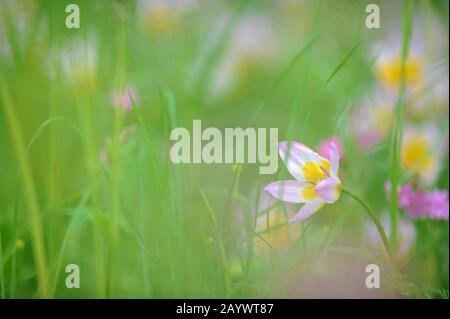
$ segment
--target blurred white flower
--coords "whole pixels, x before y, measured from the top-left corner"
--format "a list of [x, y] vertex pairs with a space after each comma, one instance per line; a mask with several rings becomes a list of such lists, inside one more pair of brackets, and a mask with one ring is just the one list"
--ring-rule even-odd
[[[435, 121], [448, 114], [448, 63], [445, 59], [445, 48], [442, 29], [437, 25], [433, 25], [433, 38], [428, 38], [417, 22], [413, 29], [408, 58], [406, 62], [406, 70], [405, 122], [420, 122], [426, 120]], [[390, 132], [394, 123], [395, 107], [398, 100], [398, 90], [400, 81], [401, 65], [401, 47], [402, 39], [401, 30], [391, 30], [387, 29], [388, 35], [384, 41], [376, 43], [372, 49], [372, 54], [375, 58], [375, 71], [378, 82], [373, 94], [363, 100], [355, 110], [353, 116], [353, 126], [356, 133], [359, 147], [364, 150], [385, 139]], [[408, 143], [408, 147], [413, 145]]]
[[235, 90], [244, 82], [254, 70], [260, 68], [272, 58], [274, 54], [276, 45], [276, 36], [274, 31], [272, 22], [268, 17], [259, 15], [250, 15], [238, 24], [231, 37], [225, 54], [214, 75], [212, 86], [212, 94], [215, 96], [223, 96]]
[[63, 79], [67, 81], [69, 85], [79, 86], [80, 85], [86, 86], [89, 90], [93, 91], [96, 87], [98, 62], [98, 55], [95, 42], [91, 37], [83, 41], [73, 41], [68, 43], [61, 47], [59, 46], [55, 46], [50, 49], [49, 56], [47, 63], [47, 67], [50, 77], [55, 78], [57, 73], [62, 72]]
[[153, 34], [163, 34], [180, 28], [182, 16], [186, 11], [191, 10], [197, 5], [197, 1], [193, 0], [138, 0], [138, 9], [137, 9], [139, 16], [141, 25], [145, 32], [149, 32]]
[[448, 134], [441, 135], [437, 127], [433, 125], [419, 126], [414, 126], [410, 125], [405, 128], [401, 153], [401, 162], [403, 169], [407, 172], [412, 174], [420, 179], [420, 181], [428, 185], [434, 183], [440, 174], [442, 167], [442, 161], [448, 147]]
[[[397, 253], [397, 261], [400, 266], [405, 265], [410, 255], [412, 249], [415, 244], [416, 240], [416, 230], [415, 226], [413, 222], [407, 219], [399, 219], [398, 222]], [[374, 248], [382, 251], [383, 255], [387, 258], [388, 255], [386, 251], [381, 238], [374, 224], [369, 220], [366, 225], [368, 236], [369, 241], [370, 245]], [[384, 228], [387, 235], [390, 236], [391, 232], [391, 228], [390, 219], [388, 213], [384, 213], [381, 217], [380, 221]]]
[[441, 61], [431, 70], [425, 75], [425, 84], [423, 90], [415, 95], [409, 98], [407, 110], [407, 115], [412, 118], [420, 120], [425, 119], [430, 119], [434, 120], [443, 116], [448, 116], [449, 98], [449, 89], [448, 62], [444, 61]]
[[354, 110], [352, 116], [352, 125], [357, 138], [358, 146], [361, 150], [365, 150], [385, 139], [392, 127], [394, 119], [394, 109], [396, 102], [396, 96], [393, 92], [389, 92], [379, 89], [377, 89], [373, 94], [363, 99], [360, 103]]
[[[439, 24], [433, 24], [433, 34], [427, 34], [425, 29], [419, 23], [415, 23], [413, 27], [408, 56], [405, 64], [406, 80], [408, 95], [415, 96], [423, 94], [430, 89], [428, 83], [433, 78], [432, 73], [434, 73], [439, 66], [444, 67], [446, 65], [440, 62], [448, 52], [445, 43], [447, 43], [445, 32]], [[402, 38], [401, 29], [388, 29], [387, 37], [373, 46], [373, 54], [376, 58], [375, 71], [379, 83], [386, 89], [396, 91], [400, 83], [401, 67], [401, 52]]]
[[[28, 34], [32, 31], [34, 32], [35, 44], [39, 42], [42, 35], [41, 31], [45, 29], [45, 25], [42, 23], [33, 26], [30, 22], [37, 8], [37, 3], [33, 1], [14, 0], [4, 0], [0, 2], [0, 57], [4, 62], [11, 63], [13, 59], [13, 48], [11, 45], [8, 33], [14, 34], [14, 44], [18, 50], [23, 50], [27, 39]], [[39, 30], [32, 30], [32, 27], [39, 28]], [[9, 20], [6, 19], [9, 15]]]

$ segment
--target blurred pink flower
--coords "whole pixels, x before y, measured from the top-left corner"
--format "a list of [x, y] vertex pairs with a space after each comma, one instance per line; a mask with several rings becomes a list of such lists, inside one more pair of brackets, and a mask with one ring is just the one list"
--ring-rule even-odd
[[[408, 183], [399, 188], [399, 206], [406, 211], [409, 216], [414, 219], [428, 218], [433, 219], [443, 219], [448, 220], [449, 216], [449, 207], [448, 192], [443, 190], [436, 190], [429, 192], [425, 192], [415, 191], [412, 184]], [[389, 195], [390, 185], [388, 182], [385, 187]]]
[[448, 192], [440, 190], [436, 190], [429, 193], [428, 192], [429, 210], [429, 218], [434, 219], [444, 219], [448, 220], [449, 216], [449, 207]]
[[404, 209], [410, 217], [415, 219], [418, 218], [425, 218], [427, 213], [427, 202], [425, 197], [423, 193], [418, 192], [414, 191], [412, 184], [405, 184], [399, 188], [399, 206]]
[[334, 148], [335, 147], [340, 158], [342, 158], [343, 154], [343, 146], [341, 140], [337, 137], [332, 137], [321, 142], [319, 148], [319, 154], [326, 158], [326, 159], [331, 160], [332, 145], [334, 144]]
[[139, 98], [137, 91], [133, 86], [128, 86], [122, 91], [114, 91], [111, 95], [111, 102], [113, 107], [115, 108], [119, 108], [124, 111], [127, 112], [131, 110], [132, 108], [133, 102], [138, 102]]
[[379, 142], [380, 138], [379, 134], [375, 131], [366, 131], [368, 132], [361, 133], [358, 137], [357, 145], [359, 150], [363, 151], [367, 150], [371, 147]]
[[[108, 137], [104, 146], [100, 151], [99, 157], [101, 162], [106, 166], [112, 165], [111, 164], [111, 148], [112, 138]], [[136, 125], [129, 125], [131, 126], [124, 127], [120, 133], [119, 135], [118, 142], [123, 145], [125, 145], [129, 140], [131, 136], [136, 130]]]

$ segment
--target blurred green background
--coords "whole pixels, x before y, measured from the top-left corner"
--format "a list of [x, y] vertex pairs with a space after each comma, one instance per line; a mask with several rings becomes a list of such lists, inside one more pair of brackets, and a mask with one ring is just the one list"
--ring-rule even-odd
[[[355, 114], [363, 103], [389, 105], [389, 99], [377, 101], [377, 88], [384, 86], [377, 70], [381, 49], [399, 54], [404, 10], [402, 1], [191, 1], [16, 1], [0, 0], [0, 289], [2, 298], [109, 298], [238, 297], [332, 298], [387, 297], [448, 298], [448, 197], [446, 219], [410, 219], [416, 234], [395, 271], [390, 268], [379, 244], [370, 241], [366, 225], [368, 220], [362, 208], [346, 196], [301, 223], [287, 225], [285, 204], [276, 201], [270, 210], [257, 207], [262, 187], [275, 180], [291, 178], [281, 160], [277, 175], [259, 175], [257, 164], [173, 164], [169, 157], [171, 129], [178, 127], [192, 128], [192, 119], [202, 119], [202, 127], [277, 127], [280, 140], [297, 140], [317, 150], [321, 141], [335, 136], [342, 142], [341, 181], [363, 196], [380, 216], [390, 207], [383, 187], [390, 176], [390, 131], [370, 147], [361, 149], [358, 143], [359, 125], [370, 123], [372, 114], [355, 121]], [[408, 94], [406, 121], [438, 129], [443, 151], [431, 154], [441, 165], [436, 177], [426, 184], [402, 169], [402, 182], [411, 181], [421, 191], [448, 190], [448, 1], [413, 1], [413, 36], [410, 51], [422, 46], [419, 74], [427, 84], [425, 90]], [[365, 266], [371, 262], [380, 265], [382, 272], [381, 289], [365, 288]], [[380, 5], [381, 29], [368, 29], [365, 25], [367, 4], [375, 2]], [[72, 2], [80, 7], [80, 29], [67, 29], [65, 7]], [[65, 284], [67, 264], [80, 266], [80, 289], [68, 289]], [[260, 215], [277, 214], [272, 225], [261, 230], [256, 218]], [[386, 124], [394, 115], [394, 104], [389, 109]], [[408, 213], [399, 209], [400, 217], [408, 219]]]

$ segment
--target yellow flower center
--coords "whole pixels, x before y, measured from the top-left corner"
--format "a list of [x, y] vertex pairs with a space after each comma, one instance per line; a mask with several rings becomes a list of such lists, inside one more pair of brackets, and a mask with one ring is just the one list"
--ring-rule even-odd
[[[394, 88], [398, 87], [400, 82], [401, 72], [402, 67], [400, 58], [393, 58], [381, 64], [378, 69], [378, 75], [381, 81], [385, 86]], [[423, 72], [423, 66], [421, 61], [415, 58], [411, 58], [406, 61], [405, 67], [406, 79], [407, 85], [413, 86], [419, 83], [422, 78]]]
[[302, 170], [302, 172], [304, 176], [306, 181], [314, 184], [328, 177], [327, 173], [330, 171], [330, 162], [327, 160], [322, 160], [320, 164], [320, 166], [318, 163], [314, 162], [307, 162], [303, 165]]
[[308, 200], [312, 200], [318, 197], [314, 189], [315, 187], [315, 185], [310, 185], [312, 186], [304, 187], [302, 190], [302, 195], [304, 199], [310, 201]]
[[428, 141], [422, 136], [413, 136], [405, 141], [403, 148], [402, 155], [402, 164], [405, 169], [417, 172], [423, 174], [425, 174], [431, 171], [434, 165], [434, 161], [430, 151], [430, 146]]

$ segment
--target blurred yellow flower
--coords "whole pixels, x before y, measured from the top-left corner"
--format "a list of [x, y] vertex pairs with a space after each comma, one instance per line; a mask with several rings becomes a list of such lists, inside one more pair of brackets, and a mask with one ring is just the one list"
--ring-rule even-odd
[[429, 145], [428, 141], [424, 137], [420, 135], [415, 135], [417, 136], [412, 136], [408, 139], [406, 141], [403, 148], [402, 157], [402, 163], [404, 167], [408, 170], [413, 170], [425, 173], [429, 172], [433, 166], [433, 158], [431, 155], [430, 149], [431, 145]]
[[255, 232], [259, 235], [254, 237], [254, 247], [256, 252], [263, 253], [268, 253], [271, 249], [280, 250], [287, 247], [291, 241], [299, 237], [301, 224], [299, 223], [295, 223], [288, 225], [289, 216], [280, 208], [271, 208], [267, 214], [262, 214], [257, 218], [256, 223]]
[[170, 8], [164, 6], [160, 6], [151, 9], [147, 14], [146, 20], [147, 24], [147, 27], [150, 32], [159, 34], [168, 32], [175, 29], [179, 26], [180, 22], [180, 15], [178, 12], [170, 10]]
[[153, 35], [164, 35], [174, 31], [181, 31], [183, 19], [183, 15], [187, 12], [195, 8], [197, 4], [195, 0], [140, 0], [138, 3], [138, 10], [141, 20], [141, 25], [145, 32], [149, 32]]
[[68, 43], [61, 47], [56, 47], [52, 48], [49, 61], [49, 69], [54, 77], [55, 66], [53, 61], [56, 59], [59, 60], [58, 68], [60, 67], [68, 84], [72, 86], [77, 90], [85, 90], [89, 92], [93, 92], [97, 89], [98, 75], [98, 53], [96, 47], [96, 43], [92, 36], [87, 39], [80, 41], [73, 41]]
[[[377, 74], [380, 81], [384, 86], [391, 88], [397, 88], [400, 83], [401, 71], [402, 65], [400, 57], [393, 57], [391, 58], [382, 60], [377, 67]], [[406, 81], [407, 86], [417, 86], [422, 82], [423, 78], [423, 63], [420, 59], [416, 58], [411, 58], [406, 61], [405, 67]]]
[[438, 140], [440, 140], [439, 135], [435, 129], [431, 127], [417, 128], [408, 127], [405, 131], [401, 154], [401, 162], [403, 169], [419, 177], [423, 181], [429, 183], [434, 182], [440, 172], [441, 166], [440, 162], [443, 154], [444, 144]]

